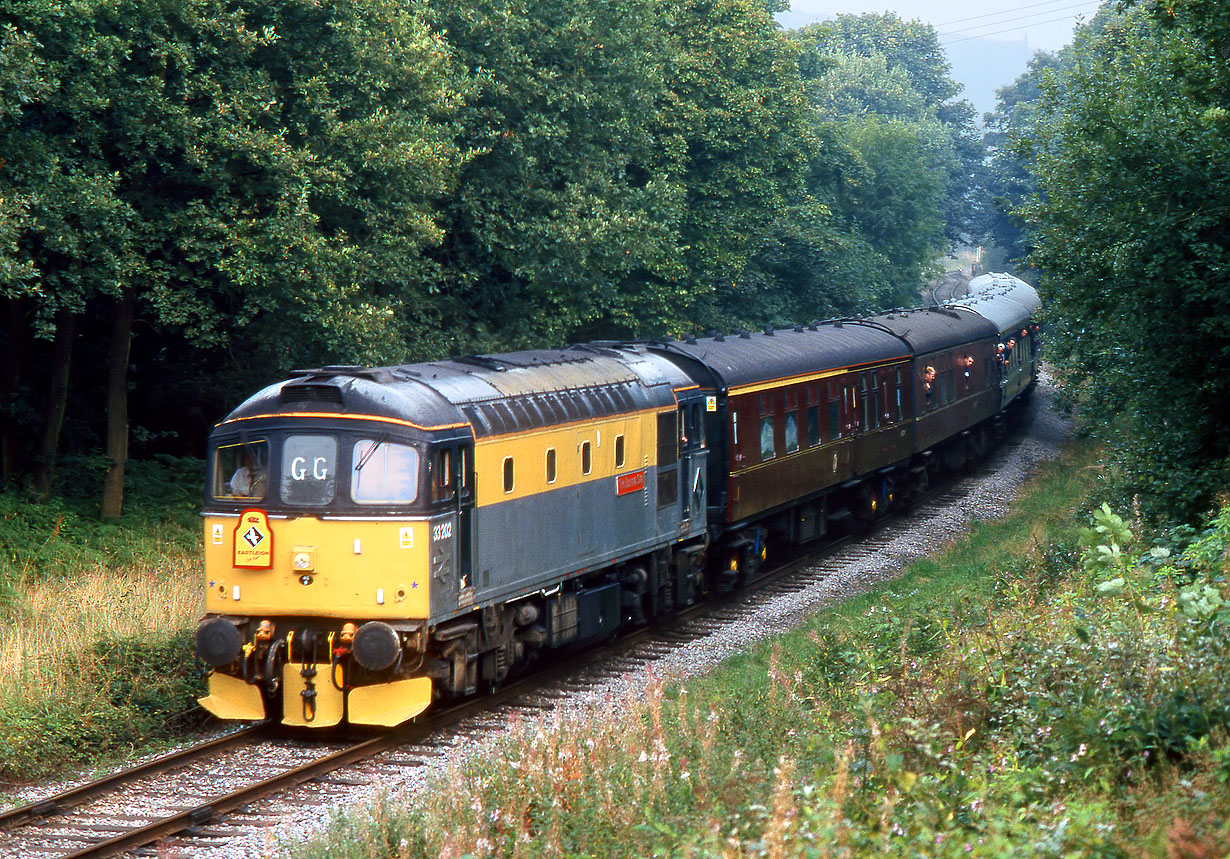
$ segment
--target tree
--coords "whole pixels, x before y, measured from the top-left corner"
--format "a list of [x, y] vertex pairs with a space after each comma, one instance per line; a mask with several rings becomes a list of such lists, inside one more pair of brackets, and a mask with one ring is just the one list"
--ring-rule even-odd
[[1030, 249], [1026, 239], [1024, 222], [1016, 210], [1038, 189], [1029, 164], [1019, 156], [1018, 145], [1033, 133], [1043, 81], [1055, 87], [1062, 62], [1059, 54], [1038, 52], [1030, 59], [1027, 71], [1011, 84], [997, 90], [997, 110], [986, 115], [984, 141], [990, 154], [989, 162], [981, 172], [979, 184], [983, 191], [976, 203], [975, 232], [986, 243], [1001, 249], [1006, 260], [1018, 269], [1023, 267]]
[[1034, 163], [1039, 189], [1024, 211], [1036, 249], [1031, 259], [1046, 272], [1042, 284], [1054, 349], [1074, 387], [1086, 397], [1084, 412], [1097, 430], [1114, 443], [1126, 490], [1137, 493], [1148, 511], [1160, 517], [1195, 518], [1208, 508], [1230, 475], [1230, 438], [1224, 430], [1230, 414], [1230, 381], [1223, 369], [1230, 357], [1230, 214], [1226, 190], [1230, 176], [1230, 115], [1225, 106], [1230, 87], [1230, 54], [1226, 49], [1223, 5], [1181, 1], [1162, 7], [1137, 8], [1107, 19], [1097, 31], [1079, 35], [1059, 82], [1043, 83], [1038, 118], [1024, 154]]
[[[974, 108], [968, 101], [957, 99], [962, 87], [949, 76], [950, 68], [934, 27], [917, 21], [906, 22], [894, 14], [837, 15], [834, 19], [801, 29], [800, 34], [821, 59], [812, 63], [804, 75], [820, 81], [833, 81], [822, 87], [810, 86], [814, 103], [823, 104], [828, 100], [849, 118], [861, 100], [861, 114], [876, 114], [894, 119], [929, 124], [938, 123], [946, 139], [943, 162], [934, 164], [946, 174], [941, 209], [945, 239], [951, 245], [967, 240], [971, 229], [971, 203], [977, 193], [974, 180], [985, 153], [974, 123]], [[839, 66], [852, 78], [846, 83], [833, 70]], [[924, 130], [933, 149], [938, 141], [931, 130]], [[856, 62], [857, 57], [870, 62]]]
[[57, 338], [37, 482], [47, 490], [67, 399], [72, 340], [80, 318], [111, 320], [107, 447], [112, 463], [103, 504], [104, 517], [120, 512], [127, 433], [127, 372], [133, 320], [142, 316], [153, 330], [216, 348], [230, 346], [245, 329], [251, 364], [281, 366], [340, 348], [360, 356], [392, 355], [387, 334], [410, 327], [400, 309], [416, 302], [426, 272], [421, 250], [440, 238], [432, 204], [447, 189], [459, 158], [447, 119], [459, 93], [447, 48], [426, 24], [421, 6], [381, 1], [259, 4], [251, 13], [218, 0], [97, 0], [73, 4], [26, 0], [8, 5], [4, 13], [5, 52], [22, 60], [22, 88], [0, 113], [0, 140], [7, 155], [0, 179], [22, 202], [22, 215], [2, 246], [9, 268], [23, 268], [22, 286], [8, 286], [9, 299], [30, 302], [35, 336]]
[[914, 303], [926, 269], [946, 245], [944, 212], [948, 203], [948, 178], [959, 163], [951, 130], [940, 121], [936, 108], [915, 88], [914, 77], [905, 67], [892, 65], [886, 56], [872, 52], [866, 54], [839, 49], [831, 33], [818, 27], [805, 29], [797, 36], [803, 49], [800, 63], [818, 137], [825, 140], [827, 168], [815, 174], [814, 194], [830, 206], [843, 230], [872, 255], [870, 268], [882, 272], [877, 279], [869, 279], [861, 302], [845, 312], [865, 311]]
[[675, 254], [684, 193], [676, 178], [680, 156], [677, 141], [659, 134], [671, 45], [663, 43], [661, 4], [648, 0], [609, 3], [592, 0], [482, 0], [471, 4], [438, 6], [438, 24], [477, 83], [459, 117], [459, 143], [472, 156], [461, 172], [457, 193], [443, 203], [444, 241], [432, 254], [442, 272], [439, 300], [442, 339], [420, 356], [562, 342], [579, 337], [637, 333], [642, 322], [664, 313], [664, 284], [672, 284], [682, 271]]

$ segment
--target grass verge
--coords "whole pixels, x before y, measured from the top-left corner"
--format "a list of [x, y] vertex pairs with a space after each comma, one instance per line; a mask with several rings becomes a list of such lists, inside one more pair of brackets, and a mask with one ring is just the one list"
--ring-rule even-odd
[[1102, 511], [1087, 530], [1087, 498], [1101, 491], [1095, 452], [1085, 446], [1042, 470], [1004, 520], [982, 524], [941, 558], [916, 564], [902, 578], [843, 604], [679, 689], [651, 684], [647, 702], [625, 701], [585, 721], [529, 724], [498, 750], [448, 772], [410, 802], [389, 798], [365, 813], [346, 816], [320, 840], [288, 850], [295, 857], [540, 856], [1223, 856], [1230, 848], [1224, 809], [1230, 806], [1230, 673], [1227, 668], [1226, 552], [1230, 546], [1230, 511], [1190, 541], [1162, 537], [1149, 545], [1109, 511]]
[[117, 523], [101, 523], [96, 517], [91, 496], [67, 494], [37, 505], [17, 492], [0, 493], [0, 783], [17, 783], [98, 764], [165, 741], [203, 720], [194, 700], [203, 688], [203, 672], [193, 657], [191, 630], [200, 612], [199, 462], [186, 459], [131, 464], [125, 516]]

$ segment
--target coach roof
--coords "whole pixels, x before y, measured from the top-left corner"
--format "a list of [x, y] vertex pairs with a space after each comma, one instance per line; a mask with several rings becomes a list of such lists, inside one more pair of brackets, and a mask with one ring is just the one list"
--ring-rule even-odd
[[906, 344], [891, 333], [859, 322], [833, 321], [788, 329], [767, 329], [762, 332], [739, 332], [731, 334], [649, 344], [669, 356], [682, 356], [701, 363], [714, 375], [716, 384], [729, 388], [837, 369], [859, 367], [909, 356], [909, 350]]
[[895, 333], [909, 344], [915, 354], [923, 355], [958, 346], [981, 339], [994, 339], [999, 331], [980, 315], [964, 308], [933, 307], [880, 314], [868, 318], [867, 323], [881, 325]]

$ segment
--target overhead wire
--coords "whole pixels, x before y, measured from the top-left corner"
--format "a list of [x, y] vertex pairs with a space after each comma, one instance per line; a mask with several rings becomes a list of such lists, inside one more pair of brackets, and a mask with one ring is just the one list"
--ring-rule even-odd
[[961, 37], [957, 39], [945, 40], [944, 34], [939, 34], [939, 38], [947, 46], [976, 39], [986, 38], [1007, 33], [1017, 32], [1038, 26], [1079, 18], [1083, 13], [1076, 13], [1046, 20], [1033, 22], [1001, 30]]
[[[1030, 13], [1026, 15], [994, 21], [969, 27], [939, 33], [941, 38], [948, 36], [959, 34], [1029, 19], [1045, 15], [1077, 9], [1086, 10], [1091, 6], [1096, 8], [1098, 4], [1089, 0], [1062, 8]], [[1063, 20], [1067, 17], [1074, 17], [1080, 13], [1075, 13], [1053, 20]], [[1035, 22], [1024, 26], [1033, 26], [1040, 22]]]
[[998, 11], [949, 21], [940, 22], [933, 25], [937, 28], [970, 21], [1006, 14], [1043, 6], [1052, 6], [1057, 3], [1064, 2], [1064, 0], [1044, 0], [1044, 2], [1028, 4], [1026, 5], [1006, 8]]

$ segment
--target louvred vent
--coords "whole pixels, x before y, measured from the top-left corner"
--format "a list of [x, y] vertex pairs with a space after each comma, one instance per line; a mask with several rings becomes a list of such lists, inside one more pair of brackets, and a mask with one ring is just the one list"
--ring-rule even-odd
[[280, 394], [281, 403], [306, 402], [326, 402], [340, 405], [343, 401], [341, 388], [333, 385], [315, 384], [283, 385]]

